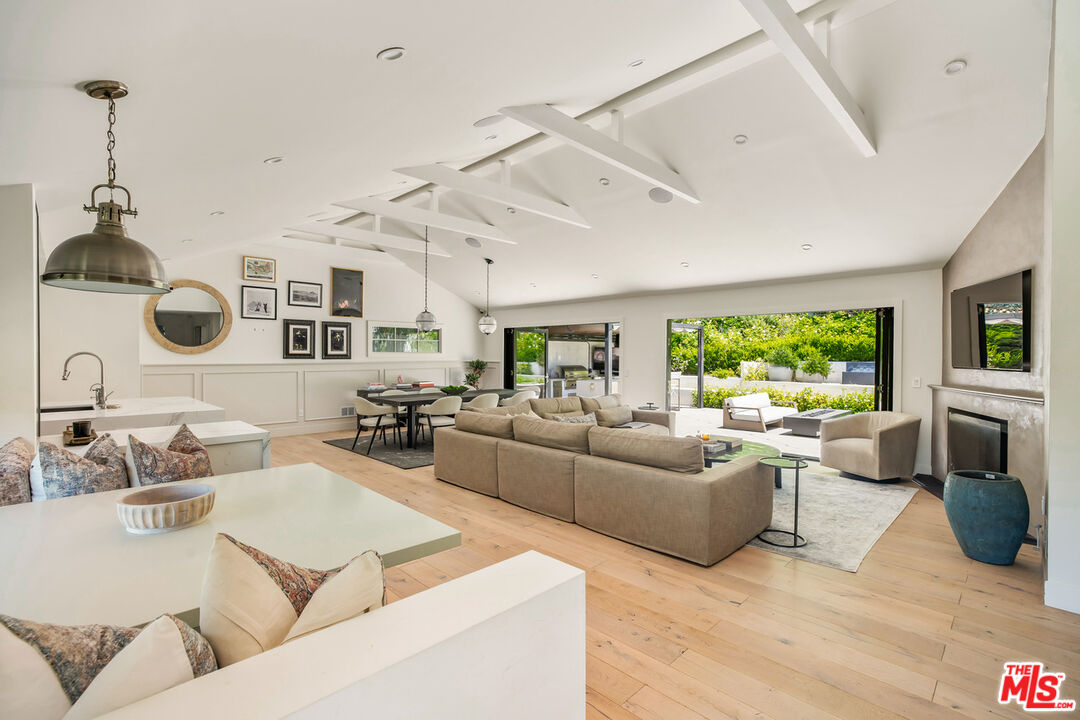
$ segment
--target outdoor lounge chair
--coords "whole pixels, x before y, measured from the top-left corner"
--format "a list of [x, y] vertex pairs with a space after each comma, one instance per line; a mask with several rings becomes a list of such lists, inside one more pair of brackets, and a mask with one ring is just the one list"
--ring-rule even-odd
[[769, 425], [780, 424], [785, 416], [796, 414], [798, 410], [794, 402], [786, 401], [773, 402], [765, 392], [733, 397], [725, 399], [723, 413], [723, 426], [726, 428], [766, 432]]

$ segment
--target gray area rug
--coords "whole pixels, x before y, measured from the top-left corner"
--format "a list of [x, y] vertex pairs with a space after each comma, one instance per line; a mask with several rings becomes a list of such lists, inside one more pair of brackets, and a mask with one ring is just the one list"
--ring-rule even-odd
[[[908, 504], [918, 490], [909, 486], [871, 483], [829, 475], [819, 475], [802, 471], [800, 475], [799, 514], [799, 534], [808, 541], [802, 548], [786, 548], [769, 545], [755, 538], [748, 544], [776, 553], [851, 572], [856, 572], [867, 553]], [[783, 488], [775, 490], [772, 528], [792, 531], [794, 500], [794, 475], [792, 471], [783, 471]], [[770, 540], [783, 541], [784, 537], [771, 533]]]
[[[370, 455], [367, 455], [367, 448], [371, 436], [365, 433], [360, 438], [353, 453], [367, 457], [404, 469], [411, 469], [433, 465], [434, 461], [433, 450], [430, 440], [420, 442], [417, 448], [399, 450], [396, 441], [392, 441], [389, 432], [387, 437], [388, 443], [384, 446], [381, 439], [376, 440]], [[353, 441], [353, 435], [346, 438], [323, 441], [327, 444], [350, 451]]]

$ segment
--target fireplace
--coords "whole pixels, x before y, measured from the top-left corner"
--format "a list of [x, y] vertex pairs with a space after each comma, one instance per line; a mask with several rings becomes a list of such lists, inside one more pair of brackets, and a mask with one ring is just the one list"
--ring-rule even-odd
[[948, 411], [948, 470], [981, 470], [1002, 473], [1008, 473], [1008, 421], [1002, 419], [950, 407]]

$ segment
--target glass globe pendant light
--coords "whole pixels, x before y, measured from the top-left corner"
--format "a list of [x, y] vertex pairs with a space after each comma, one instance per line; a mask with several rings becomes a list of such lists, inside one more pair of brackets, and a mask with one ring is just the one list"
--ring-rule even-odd
[[497, 329], [497, 321], [490, 313], [490, 268], [494, 261], [485, 257], [487, 280], [487, 292], [484, 315], [478, 321], [479, 330], [485, 335], [490, 335]]
[[[112, 152], [115, 145], [113, 127], [115, 123], [115, 100], [126, 96], [129, 90], [123, 83], [116, 81], [96, 81], [85, 84], [84, 90], [91, 98], [108, 100], [107, 163], [107, 182], [91, 188], [91, 204], [83, 207], [86, 212], [97, 213], [97, 222], [92, 232], [71, 237], [54, 249], [47, 260], [41, 279], [44, 284], [83, 291], [137, 294], [163, 294], [171, 291], [162, 262], [153, 251], [128, 236], [123, 221], [123, 215], [137, 216], [137, 210], [132, 208], [130, 191], [115, 183], [116, 165]], [[126, 208], [113, 200], [115, 190], [122, 190], [127, 198]], [[109, 199], [96, 204], [95, 195], [99, 189], [108, 189]]]
[[418, 329], [423, 332], [428, 332], [434, 330], [436, 326], [436, 317], [428, 308], [428, 250], [429, 246], [428, 233], [428, 227], [425, 226], [424, 249], [424, 309], [416, 317], [415, 323]]

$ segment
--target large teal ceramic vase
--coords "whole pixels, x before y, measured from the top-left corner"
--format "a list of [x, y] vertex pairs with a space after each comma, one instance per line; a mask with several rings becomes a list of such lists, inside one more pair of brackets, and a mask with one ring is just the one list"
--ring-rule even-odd
[[944, 498], [945, 509], [952, 530], [964, 554], [972, 559], [989, 564], [1008, 565], [1013, 563], [1024, 539], [1029, 521], [1029, 507], [1025, 491], [1019, 478], [1011, 475], [982, 471], [958, 470], [948, 474], [945, 485]]

